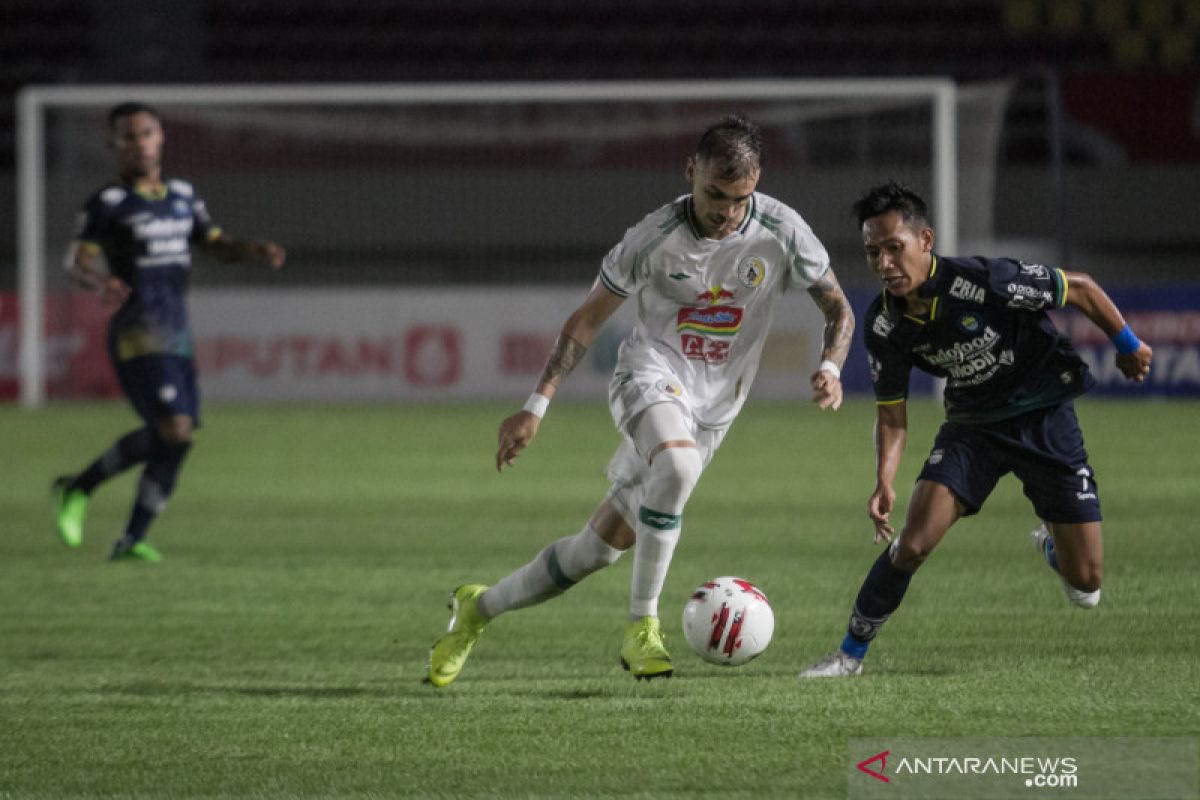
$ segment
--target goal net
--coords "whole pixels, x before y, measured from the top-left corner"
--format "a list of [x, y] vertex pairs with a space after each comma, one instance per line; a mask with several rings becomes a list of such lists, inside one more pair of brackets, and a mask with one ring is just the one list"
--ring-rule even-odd
[[[990, 191], [972, 191], [960, 215], [966, 185], [990, 187], [1002, 95], [976, 100], [996, 118], [959, 135], [961, 91], [946, 79], [654, 83], [33, 87], [19, 97], [19, 381], [9, 382], [24, 404], [112, 393], [112, 375], [103, 353], [106, 312], [93, 297], [73, 291], [61, 266], [82, 201], [115, 175], [104, 126], [108, 107], [132, 99], [157, 106], [165, 128], [164, 175], [191, 181], [221, 227], [235, 237], [274, 239], [289, 249], [288, 265], [280, 275], [252, 266], [217, 264], [198, 254], [192, 263], [193, 324], [204, 322], [202, 377], [224, 330], [247, 324], [238, 301], [274, 294], [278, 316], [319, 315], [342, 304], [354, 318], [395, 313], [375, 304], [382, 297], [407, 297], [451, 316], [476, 314], [488, 299], [536, 288], [580, 299], [604, 254], [644, 214], [684, 192], [683, 166], [703, 129], [727, 112], [744, 113], [765, 128], [764, 173], [759, 189], [796, 207], [827, 245], [844, 285], [869, 284], [849, 207], [863, 189], [888, 177], [904, 180], [930, 197], [941, 252], [955, 251], [959, 237], [977, 240], [990, 236]], [[217, 394], [237, 398], [282, 397], [280, 386], [267, 382], [258, 389]], [[544, 358], [537, 337], [514, 349], [518, 361]], [[384, 379], [364, 397], [409, 397]], [[458, 375], [473, 368], [469, 343], [455, 368]], [[468, 394], [487, 394], [485, 377]], [[974, 230], [960, 230], [959, 219], [974, 223]], [[332, 388], [313, 397], [340, 397]]]

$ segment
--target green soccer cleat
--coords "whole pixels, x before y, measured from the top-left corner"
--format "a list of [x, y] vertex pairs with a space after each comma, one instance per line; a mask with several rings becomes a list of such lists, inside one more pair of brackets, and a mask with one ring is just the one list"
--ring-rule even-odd
[[431, 650], [429, 672], [425, 680], [436, 688], [444, 688], [457, 678], [488, 620], [478, 612], [478, 600], [489, 587], [478, 584], [460, 585], [451, 595], [449, 606], [452, 614], [447, 633], [439, 639]]
[[666, 649], [658, 617], [645, 616], [630, 623], [625, 632], [620, 652], [620, 658], [623, 668], [628, 671], [638, 680], [660, 677], [671, 677], [673, 670], [670, 655]]
[[109, 555], [109, 561], [136, 560], [151, 563], [156, 563], [162, 560], [161, 554], [153, 547], [144, 541], [132, 541], [124, 537], [122, 537], [115, 541]]
[[54, 480], [52, 487], [55, 506], [57, 530], [63, 542], [70, 548], [78, 548], [82, 543], [84, 523], [89, 497], [83, 490], [69, 488], [73, 480], [72, 476], [62, 476]]

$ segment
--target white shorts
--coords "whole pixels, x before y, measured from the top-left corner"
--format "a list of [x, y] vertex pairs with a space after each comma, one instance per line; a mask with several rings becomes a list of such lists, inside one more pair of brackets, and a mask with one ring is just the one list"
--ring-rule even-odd
[[630, 423], [643, 411], [650, 406], [658, 403], [669, 402], [678, 406], [689, 424], [693, 418], [692, 410], [687, 391], [677, 377], [666, 369], [649, 367], [629, 371], [617, 370], [609, 385], [609, 409], [616, 427], [627, 437], [631, 436]]
[[[645, 482], [649, 472], [649, 460], [639, 453], [630, 432], [622, 429], [623, 439], [606, 468], [606, 475], [612, 484], [605, 499], [622, 515], [628, 525], [635, 530], [645, 488]], [[714, 429], [701, 428], [682, 407], [682, 421], [696, 445], [704, 466], [708, 465], [729, 428]], [[642, 411], [655, 403], [648, 402], [643, 404]], [[636, 414], [629, 422], [636, 421]], [[657, 402], [669, 402], [664, 399]]]

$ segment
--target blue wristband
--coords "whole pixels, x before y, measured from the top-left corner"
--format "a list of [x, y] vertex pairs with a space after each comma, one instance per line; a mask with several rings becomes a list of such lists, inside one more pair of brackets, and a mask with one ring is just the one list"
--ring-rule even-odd
[[1118, 353], [1128, 355], [1136, 352], [1142, 344], [1127, 323], [1119, 333], [1112, 337], [1112, 341]]

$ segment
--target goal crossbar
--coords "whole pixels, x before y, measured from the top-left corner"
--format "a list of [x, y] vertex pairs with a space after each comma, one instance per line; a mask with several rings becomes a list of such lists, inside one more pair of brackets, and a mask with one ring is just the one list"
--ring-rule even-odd
[[108, 107], [132, 98], [164, 107], [175, 105], [277, 106], [319, 103], [325, 105], [428, 105], [474, 103], [534, 103], [557, 104], [586, 102], [853, 99], [906, 100], [927, 99], [931, 105], [931, 156], [935, 218], [939, 221], [939, 240], [947, 253], [957, 250], [957, 85], [948, 78], [794, 79], [701, 81], [648, 81], [497, 83], [162, 85], [29, 86], [19, 92], [17, 100], [18, 284], [20, 316], [18, 368], [21, 406], [39, 407], [46, 399], [45, 338], [46, 265], [45, 218], [46, 183], [45, 110], [57, 107]]

